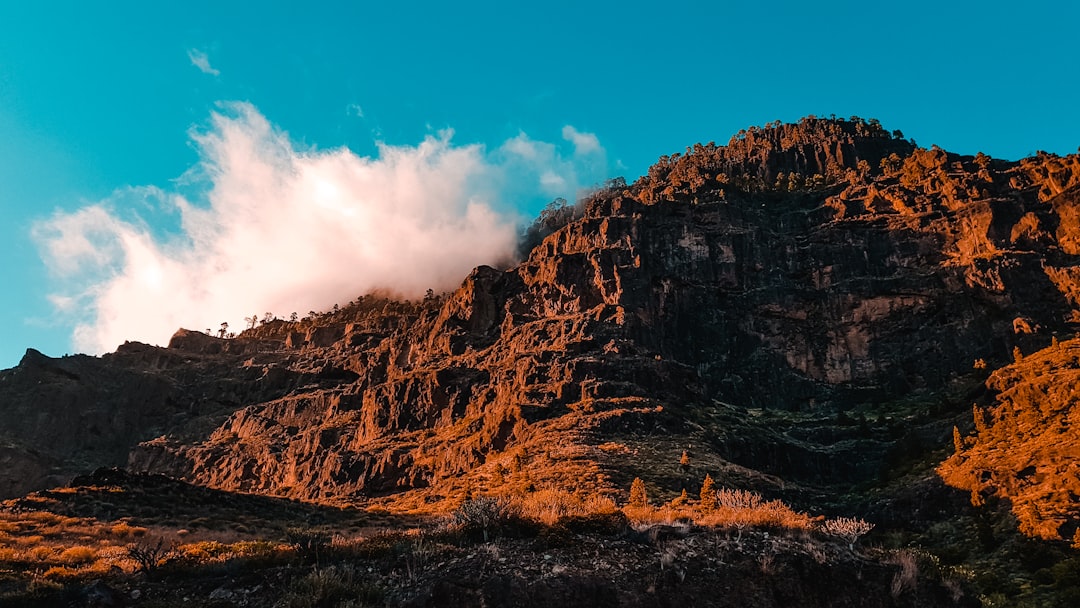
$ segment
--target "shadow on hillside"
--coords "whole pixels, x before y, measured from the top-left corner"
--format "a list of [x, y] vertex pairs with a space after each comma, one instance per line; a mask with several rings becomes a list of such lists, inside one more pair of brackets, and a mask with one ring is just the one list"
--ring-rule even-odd
[[373, 514], [361, 509], [301, 502], [289, 499], [231, 492], [194, 485], [162, 475], [134, 474], [124, 470], [102, 468], [88, 475], [76, 477], [67, 487], [43, 491], [0, 503], [0, 510], [12, 512], [44, 511], [68, 517], [91, 518], [103, 522], [123, 521], [134, 526], [196, 530], [230, 531], [241, 535], [280, 532], [299, 527], [326, 527], [344, 531], [366, 528], [408, 528], [420, 524], [420, 518], [381, 513]]

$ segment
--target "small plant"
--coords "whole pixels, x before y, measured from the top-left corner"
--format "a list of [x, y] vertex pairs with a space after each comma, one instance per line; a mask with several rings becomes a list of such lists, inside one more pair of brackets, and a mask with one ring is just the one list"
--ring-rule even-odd
[[689, 501], [688, 493], [684, 487], [679, 496], [672, 500], [670, 504], [673, 507], [682, 507], [686, 505]]
[[720, 506], [736, 510], [755, 510], [763, 504], [762, 495], [746, 490], [726, 488], [721, 488], [715, 492], [716, 499], [716, 503]]
[[97, 552], [93, 547], [77, 545], [68, 548], [62, 551], [59, 556], [59, 561], [70, 566], [77, 566], [87, 564], [93, 562], [97, 557]]
[[320, 555], [325, 555], [330, 545], [331, 538], [327, 533], [308, 528], [292, 528], [286, 531], [286, 540], [295, 550], [298, 556], [304, 561], [318, 564]]
[[918, 571], [918, 562], [915, 553], [909, 550], [898, 550], [887, 562], [899, 566], [898, 570], [893, 577], [890, 590], [893, 598], [897, 598], [906, 590], [914, 590], [917, 585]]
[[491, 531], [507, 521], [514, 515], [510, 500], [500, 497], [478, 497], [464, 502], [452, 515], [453, 522], [467, 531], [480, 529], [484, 542], [488, 542]]
[[711, 475], [707, 474], [700, 489], [700, 505], [703, 510], [714, 510], [717, 506], [717, 493], [714, 486], [714, 482]]
[[172, 552], [172, 546], [168, 547], [164, 546], [164, 538], [159, 538], [155, 546], [148, 543], [141, 543], [128, 546], [127, 551], [128, 557], [136, 563], [138, 571], [148, 575], [153, 574], [165, 559]]
[[641, 479], [636, 477], [631, 484], [629, 501], [629, 505], [633, 507], [648, 507], [648, 499], [644, 483]]
[[853, 551], [855, 542], [862, 536], [866, 534], [874, 527], [873, 524], [857, 518], [851, 518], [841, 517], [834, 519], [826, 520], [822, 527], [823, 531], [827, 534], [839, 537], [845, 540], [849, 543], [849, 549]]

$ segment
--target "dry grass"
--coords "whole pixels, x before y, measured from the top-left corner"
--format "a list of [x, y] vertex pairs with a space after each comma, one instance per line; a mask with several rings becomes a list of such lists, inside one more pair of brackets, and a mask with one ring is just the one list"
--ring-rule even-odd
[[543, 489], [536, 492], [511, 497], [511, 503], [522, 517], [550, 526], [556, 524], [559, 520], [569, 517], [611, 513], [617, 510], [615, 503], [611, 498], [604, 496], [593, 496], [585, 497], [557, 489]]
[[691, 501], [680, 497], [670, 503], [658, 507], [648, 506], [626, 506], [623, 511], [631, 521], [637, 524], [659, 524], [692, 523], [699, 526], [742, 529], [755, 528], [813, 530], [819, 519], [793, 509], [779, 500], [765, 500], [759, 494], [743, 490], [724, 488], [715, 490], [715, 501]]
[[117, 538], [140, 537], [145, 535], [147, 531], [146, 527], [131, 526], [128, 522], [122, 521], [110, 527], [110, 533]]
[[62, 550], [58, 556], [59, 561], [69, 566], [76, 566], [88, 564], [96, 560], [97, 556], [97, 550], [91, 547], [83, 545], [75, 545]]

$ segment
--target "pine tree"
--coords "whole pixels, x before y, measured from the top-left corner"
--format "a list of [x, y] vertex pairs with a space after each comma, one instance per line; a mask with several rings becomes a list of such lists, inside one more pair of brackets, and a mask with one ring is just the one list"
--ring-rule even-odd
[[648, 500], [644, 483], [641, 479], [636, 477], [633, 481], [630, 490], [630, 496], [629, 505], [635, 507], [644, 507], [648, 506]]
[[953, 433], [953, 437], [955, 452], [958, 454], [962, 452], [963, 448], [963, 440], [960, 432], [958, 427], [954, 426]]
[[714, 481], [708, 473], [703, 482], [700, 492], [700, 503], [703, 510], [712, 510], [716, 508], [717, 502], [716, 492], [714, 488]]
[[976, 431], [977, 437], [985, 440], [985, 437], [988, 429], [985, 418], [985, 412], [976, 405], [973, 404], [973, 419]]
[[679, 463], [681, 467], [686, 468], [689, 464], [689, 458], [688, 453], [685, 449], [682, 453]]

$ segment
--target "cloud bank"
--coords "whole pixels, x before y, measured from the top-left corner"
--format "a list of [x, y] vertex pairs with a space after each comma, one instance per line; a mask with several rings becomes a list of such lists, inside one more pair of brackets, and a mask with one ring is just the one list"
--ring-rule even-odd
[[[60, 212], [33, 227], [43, 258], [60, 286], [49, 298], [74, 327], [73, 344], [79, 352], [106, 353], [127, 339], [163, 345], [178, 327], [216, 330], [223, 320], [240, 329], [244, 316], [271, 311], [284, 318], [294, 311], [323, 310], [376, 289], [388, 289], [409, 297], [455, 287], [475, 265], [506, 263], [513, 254], [520, 216], [510, 204], [524, 197], [575, 197], [583, 184], [595, 184], [607, 176], [594, 169], [607, 163], [595, 137], [568, 127], [564, 134], [575, 150], [563, 155], [558, 146], [519, 135], [491, 151], [480, 145], [454, 145], [450, 131], [427, 137], [416, 146], [379, 145], [377, 158], [360, 157], [348, 149], [300, 150], [250, 104], [228, 104], [212, 115], [209, 127], [190, 135], [202, 159], [180, 181], [198, 192], [185, 194], [153, 187], [126, 187], [107, 199], [71, 212]], [[170, 220], [178, 229], [164, 231]]]

